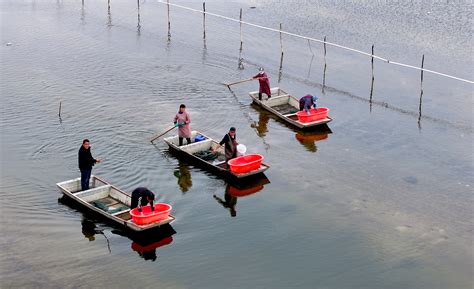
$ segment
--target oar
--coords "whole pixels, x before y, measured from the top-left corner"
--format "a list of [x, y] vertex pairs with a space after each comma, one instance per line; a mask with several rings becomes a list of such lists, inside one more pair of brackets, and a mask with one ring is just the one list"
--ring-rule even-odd
[[252, 78], [248, 78], [250, 79], [247, 79], [231, 83], [227, 84], [225, 84], [229, 87], [232, 85], [243, 83], [248, 81], [255, 80]]
[[153, 143], [153, 141], [164, 135], [172, 130], [177, 127], [178, 127], [178, 124], [175, 124], [175, 125], [164, 132], [156, 136], [151, 139], [150, 140], [151, 143]]

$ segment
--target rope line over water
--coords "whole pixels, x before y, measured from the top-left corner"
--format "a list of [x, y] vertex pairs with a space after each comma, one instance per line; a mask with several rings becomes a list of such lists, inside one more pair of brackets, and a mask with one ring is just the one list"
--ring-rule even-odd
[[192, 8], [159, 0], [157, 0], [158, 3], [175, 7], [195, 12], [209, 15], [215, 17], [231, 21], [250, 26], [283, 34], [298, 38], [304, 39], [310, 41], [321, 43], [342, 49], [350, 51], [364, 55], [376, 59], [380, 60], [386, 63], [404, 67], [426, 72], [449, 78], [468, 83], [474, 84], [474, 81], [466, 79], [424, 68], [418, 67], [411, 65], [389, 60], [389, 59], [378, 56], [356, 49], [348, 47], [338, 44], [314, 38], [301, 35], [294, 33], [260, 25], [240, 20], [240, 19], [233, 18], [210, 12]]

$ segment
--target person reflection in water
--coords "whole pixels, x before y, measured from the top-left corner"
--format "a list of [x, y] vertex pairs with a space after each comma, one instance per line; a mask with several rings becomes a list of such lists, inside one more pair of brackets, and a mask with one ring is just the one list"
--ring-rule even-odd
[[236, 212], [235, 208], [237, 201], [237, 197], [231, 195], [229, 192], [230, 185], [227, 185], [224, 197], [224, 200], [223, 200], [219, 197], [217, 195], [213, 195], [213, 196], [216, 200], [219, 203], [225, 208], [229, 209], [231, 217], [235, 217], [236, 216]]
[[183, 163], [180, 162], [179, 165], [178, 169], [174, 171], [174, 176], [178, 179], [177, 182], [183, 194], [187, 192], [192, 186], [192, 181], [191, 174], [187, 165]]
[[268, 128], [267, 127], [269, 119], [269, 115], [267, 113], [261, 112], [259, 114], [259, 118], [258, 122], [253, 121], [255, 122], [250, 126], [253, 128], [255, 128], [259, 137], [265, 137], [267, 132], [268, 132]]
[[145, 251], [141, 252], [137, 251], [138, 255], [146, 261], [147, 260], [156, 261], [157, 257], [156, 253], [156, 249], [151, 249], [153, 250]]
[[86, 219], [85, 219], [81, 222], [82, 226], [82, 232], [84, 236], [85, 237], [90, 241], [94, 241], [95, 239], [95, 234], [103, 234], [103, 231], [96, 228], [96, 225], [92, 222]]

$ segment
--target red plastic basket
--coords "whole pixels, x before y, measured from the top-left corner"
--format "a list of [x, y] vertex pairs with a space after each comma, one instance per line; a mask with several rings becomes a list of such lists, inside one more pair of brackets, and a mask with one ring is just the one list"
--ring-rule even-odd
[[300, 122], [305, 123], [317, 121], [327, 118], [328, 113], [330, 109], [323, 107], [322, 107], [315, 109], [311, 109], [309, 110], [310, 114], [303, 110], [304, 111], [298, 111], [296, 114]]
[[172, 206], [168, 204], [162, 203], [154, 204], [154, 211], [152, 211], [150, 206], [146, 206], [142, 207], [142, 212], [139, 212], [137, 208], [132, 209], [130, 212], [133, 222], [138, 225], [145, 225], [164, 220], [168, 218], [172, 208]]
[[253, 170], [259, 169], [264, 158], [262, 155], [256, 154], [250, 154], [248, 155], [242, 156], [229, 160], [228, 162], [231, 172], [238, 173], [245, 173], [249, 172]]

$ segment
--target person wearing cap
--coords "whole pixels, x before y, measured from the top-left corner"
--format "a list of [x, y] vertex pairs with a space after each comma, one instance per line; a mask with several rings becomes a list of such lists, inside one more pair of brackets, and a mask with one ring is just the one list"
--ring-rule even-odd
[[308, 94], [304, 96], [299, 100], [299, 105], [300, 111], [304, 110], [309, 114], [310, 114], [309, 109], [312, 107], [316, 109], [317, 108], [316, 101], [318, 98], [317, 96], [313, 96], [313, 95]]
[[268, 97], [268, 99], [271, 98], [271, 91], [270, 86], [269, 79], [263, 68], [259, 68], [259, 73], [251, 78], [256, 79], [258, 79], [260, 87], [259, 88], [259, 100], [262, 100], [262, 93], [265, 93]]
[[154, 211], [154, 207], [153, 203], [155, 198], [155, 194], [145, 187], [139, 187], [134, 190], [133, 190], [131, 198], [131, 204], [130, 209], [133, 209], [139, 206], [139, 202], [141, 206], [146, 206], [149, 202], [151, 207], [152, 211]]
[[225, 158], [226, 162], [236, 157], [237, 155], [237, 147], [238, 143], [236, 140], [236, 131], [235, 127], [231, 127], [229, 131], [223, 138], [220, 142], [218, 146], [214, 149], [212, 150], [214, 151], [216, 150], [223, 145], [224, 145], [225, 149]]
[[100, 163], [102, 161], [99, 159], [94, 159], [92, 156], [90, 146], [90, 142], [88, 139], [84, 139], [80, 148], [78, 152], [78, 164], [81, 174], [81, 190], [89, 190], [89, 185], [92, 169], [92, 168], [96, 163]]
[[183, 138], [186, 138], [188, 144], [192, 143], [191, 142], [191, 132], [190, 125], [189, 125], [191, 120], [189, 115], [186, 111], [186, 106], [183, 104], [181, 104], [178, 112], [175, 116], [174, 120], [174, 124], [178, 126], [179, 147], [183, 145]]

